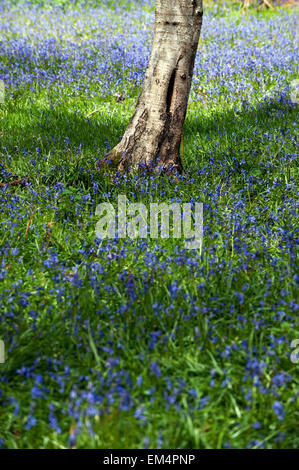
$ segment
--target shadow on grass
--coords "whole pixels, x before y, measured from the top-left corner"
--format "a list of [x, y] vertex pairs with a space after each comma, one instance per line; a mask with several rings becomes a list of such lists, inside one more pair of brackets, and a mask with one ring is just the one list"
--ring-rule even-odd
[[[8, 113], [8, 117], [5, 121], [6, 127], [0, 130], [2, 134], [0, 152], [11, 155], [15, 162], [15, 167], [19, 169], [18, 177], [28, 176], [22, 172], [25, 159], [37, 160], [49, 155], [55, 155], [54, 162], [58, 164], [82, 166], [94, 171], [96, 161], [103, 157], [105, 153], [119, 141], [129, 120], [130, 116], [125, 120], [120, 117], [120, 113], [112, 116], [95, 113], [88, 118], [77, 112], [72, 112], [65, 108], [39, 108], [35, 105], [30, 109], [25, 110], [19, 106], [15, 110], [10, 102]], [[284, 132], [295, 118], [296, 110], [292, 104], [281, 98], [264, 100], [255, 107], [245, 103], [240, 111], [226, 110], [212, 114], [203, 112], [195, 117], [193, 112], [187, 116], [184, 129], [184, 142], [188, 148], [192, 147], [192, 154], [196, 153], [197, 148], [201, 148], [201, 159], [193, 159], [191, 155], [186, 155], [185, 168], [191, 170], [203, 164], [210, 159], [211, 151], [217, 154], [216, 158], [221, 158], [221, 153], [232, 152], [232, 144], [235, 157], [244, 157], [244, 147], [255, 149], [263, 145], [263, 137], [265, 132]], [[221, 144], [220, 151], [214, 152], [217, 140]]]

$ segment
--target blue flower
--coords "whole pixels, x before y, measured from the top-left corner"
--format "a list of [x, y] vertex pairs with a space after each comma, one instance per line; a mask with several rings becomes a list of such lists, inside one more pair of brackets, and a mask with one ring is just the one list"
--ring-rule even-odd
[[158, 364], [156, 363], [158, 362], [152, 362], [150, 368], [150, 370], [153, 375], [158, 378], [161, 376], [161, 370]]
[[260, 429], [261, 427], [261, 423], [257, 421], [258, 422], [253, 423], [252, 427], [255, 429]]
[[285, 412], [282, 403], [278, 401], [275, 401], [272, 406], [275, 414], [281, 422], [283, 420], [285, 416]]
[[28, 418], [27, 422], [25, 426], [26, 431], [27, 430], [29, 430], [33, 427], [37, 425], [36, 424], [37, 422], [35, 417], [31, 415]]

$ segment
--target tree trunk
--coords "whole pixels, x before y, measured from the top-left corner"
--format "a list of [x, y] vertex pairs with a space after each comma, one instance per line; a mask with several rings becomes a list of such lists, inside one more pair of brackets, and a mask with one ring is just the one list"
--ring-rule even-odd
[[156, 0], [154, 35], [152, 51], [142, 90], [138, 100], [135, 112], [121, 140], [116, 147], [107, 154], [104, 160], [121, 171], [131, 171], [139, 166], [148, 169], [170, 172], [182, 172], [182, 165], [180, 155], [180, 145], [192, 79], [196, 54], [200, 35], [203, 11], [201, 0]]

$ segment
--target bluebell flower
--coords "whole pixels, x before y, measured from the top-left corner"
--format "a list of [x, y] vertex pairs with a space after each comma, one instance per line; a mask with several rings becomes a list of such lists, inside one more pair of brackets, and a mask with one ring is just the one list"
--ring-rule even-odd
[[150, 370], [153, 375], [158, 378], [161, 376], [161, 370], [158, 364], [156, 363], [158, 362], [152, 362], [150, 368]]
[[25, 427], [26, 430], [30, 430], [32, 427], [36, 426], [37, 422], [35, 417], [31, 415], [30, 415], [27, 420]]
[[285, 416], [285, 412], [282, 403], [278, 401], [275, 401], [272, 406], [273, 409], [275, 414], [281, 422], [283, 420]]

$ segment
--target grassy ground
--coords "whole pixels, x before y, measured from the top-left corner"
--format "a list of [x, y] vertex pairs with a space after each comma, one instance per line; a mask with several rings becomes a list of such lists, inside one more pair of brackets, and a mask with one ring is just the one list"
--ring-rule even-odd
[[[105, 2], [93, 9], [90, 2], [71, 10], [67, 1], [60, 8], [30, 4], [1, 5], [0, 26], [0, 77], [6, 84], [6, 100], [0, 107], [0, 336], [6, 344], [6, 363], [0, 365], [0, 446], [7, 448], [228, 448], [298, 448], [298, 363], [291, 362], [291, 342], [299, 337], [295, 266], [297, 241], [296, 210], [297, 106], [290, 102], [289, 87], [296, 74], [296, 12], [290, 8], [243, 13], [228, 3], [207, 7], [184, 134], [184, 164], [186, 171], [180, 180], [153, 177], [110, 175], [95, 170], [96, 161], [119, 140], [133, 111], [150, 50], [153, 15], [151, 2], [124, 2], [114, 9]], [[204, 240], [202, 252], [184, 249], [184, 239], [98, 240], [95, 235], [95, 207], [102, 202], [117, 204], [118, 194], [125, 194], [131, 202], [204, 202]], [[9, 184], [24, 177], [23, 184]]]

